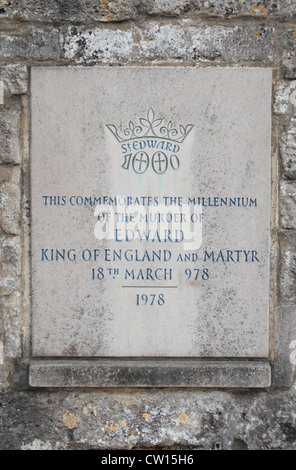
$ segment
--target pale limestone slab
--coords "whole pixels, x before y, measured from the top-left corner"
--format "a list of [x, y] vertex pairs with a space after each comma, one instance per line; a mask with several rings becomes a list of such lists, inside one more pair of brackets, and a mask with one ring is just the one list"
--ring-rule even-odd
[[[270, 242], [271, 70], [260, 68], [110, 67], [89, 68], [33, 67], [31, 79], [32, 109], [31, 195], [32, 199], [32, 350], [35, 357], [207, 357], [268, 358], [269, 330], [269, 248]], [[174, 234], [165, 241], [140, 241], [98, 240], [95, 235], [95, 207], [88, 202], [102, 196], [120, 201], [119, 196], [136, 200], [145, 196], [144, 212], [152, 209], [157, 200], [162, 216], [164, 197], [177, 197], [179, 203], [202, 197], [202, 242], [199, 248], [184, 250], [184, 242], [174, 242]], [[145, 132], [150, 136], [153, 128], [157, 135], [154, 139], [162, 152], [153, 159], [154, 149], [149, 148]], [[65, 260], [49, 261], [52, 250], [66, 253]], [[136, 233], [132, 223], [120, 232], [129, 235]], [[108, 205], [108, 210], [122, 214], [122, 206]], [[167, 226], [177, 237], [182, 225]], [[174, 206], [174, 214], [185, 214], [183, 206]], [[160, 255], [160, 260], [150, 261], [153, 250]], [[167, 158], [167, 170], [161, 173], [166, 164], [157, 161]], [[144, 172], [148, 158], [150, 167]], [[92, 278], [98, 274], [105, 279]]]

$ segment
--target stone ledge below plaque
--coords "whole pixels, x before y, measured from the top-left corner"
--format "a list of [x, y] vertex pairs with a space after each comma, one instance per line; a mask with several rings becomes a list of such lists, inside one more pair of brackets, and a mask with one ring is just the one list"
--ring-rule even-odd
[[271, 386], [271, 370], [268, 360], [204, 360], [182, 359], [137, 359], [123, 359], [61, 360], [32, 360], [30, 365], [29, 384], [33, 387], [62, 387], [73, 388], [82, 387], [86, 388], [91, 387], [183, 387], [210, 388], [265, 388]]

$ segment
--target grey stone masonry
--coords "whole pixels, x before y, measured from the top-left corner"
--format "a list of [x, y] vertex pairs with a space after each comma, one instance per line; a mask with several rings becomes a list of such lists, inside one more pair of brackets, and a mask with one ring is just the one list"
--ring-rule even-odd
[[280, 150], [281, 156], [282, 170], [285, 176], [291, 179], [296, 179], [296, 115], [293, 115], [287, 127], [283, 133], [280, 142]]
[[282, 306], [277, 310], [276, 319], [276, 344], [273, 377], [273, 386], [280, 388], [289, 388], [293, 384], [296, 361], [296, 309], [295, 304], [291, 306]]
[[20, 331], [21, 325], [20, 310], [20, 297], [17, 291], [7, 298], [0, 297], [0, 316], [2, 324], [3, 340], [3, 354], [5, 359], [11, 359], [21, 357], [22, 351], [21, 336]]
[[186, 450], [193, 454], [198, 450], [211, 450], [215, 449], [228, 450], [266, 450], [271, 449], [293, 450], [295, 443], [295, 395], [290, 390], [272, 394], [255, 391], [244, 393], [230, 393], [226, 391], [158, 390], [117, 391], [110, 389], [95, 391], [72, 392], [68, 390], [35, 390], [28, 393], [19, 390], [1, 394], [2, 412], [2, 424], [0, 428], [1, 449], [43, 450], [109, 450], [111, 455], [114, 448], [121, 451], [147, 449], [150, 454], [164, 450], [169, 453], [175, 450]]
[[[293, 93], [293, 89], [292, 89], [290, 80], [280, 80], [275, 90], [274, 103], [273, 110], [276, 115], [287, 115], [291, 109], [293, 109], [291, 101], [291, 93]], [[285, 135], [283, 134], [281, 145], [283, 149], [285, 145]]]
[[[32, 60], [41, 61], [55, 59], [59, 59], [59, 39], [58, 30], [52, 29], [45, 31], [36, 29], [36, 30], [27, 31], [19, 34], [6, 34], [2, 32], [0, 35], [0, 58], [5, 60], [12, 58], [25, 61]], [[23, 72], [21, 72], [22, 76]]]
[[295, 209], [296, 203], [296, 181], [284, 181], [281, 185], [281, 221], [283, 229], [296, 229], [296, 213]]
[[[14, 105], [13, 107], [7, 108], [5, 110], [0, 108], [0, 164], [11, 164], [15, 165], [20, 163], [21, 159], [20, 138], [18, 132], [18, 128], [20, 120], [20, 111], [19, 107]], [[2, 175], [1, 180], [3, 184], [4, 175]]]
[[1, 9], [1, 17], [11, 19], [19, 19], [23, 21], [30, 21], [34, 20], [51, 22], [82, 21], [112, 22], [135, 19], [144, 15], [177, 17], [181, 15], [195, 15], [207, 18], [244, 18], [265, 19], [269, 18], [284, 19], [290, 18], [296, 15], [296, 9], [294, 0], [284, 0], [276, 1], [262, 0], [262, 2], [242, 0], [149, 0], [143, 2], [139, 0], [66, 0], [62, 1], [56, 0], [2, 0]]
[[280, 38], [280, 44], [282, 56], [282, 70], [284, 78], [295, 79], [296, 77], [296, 58], [295, 54], [296, 38], [296, 33], [295, 28], [289, 28], [284, 30]]
[[272, 2], [265, 0], [261, 2], [241, 0], [216, 0], [212, 1], [204, 0], [180, 0], [182, 1], [175, 0], [171, 1], [167, 0], [157, 0], [153, 2], [148, 2], [147, 9], [148, 13], [156, 15], [160, 14], [165, 15], [179, 15], [188, 12], [194, 12], [205, 15], [222, 18], [245, 17], [251, 16], [255, 18], [279, 17], [284, 18], [292, 16], [296, 14], [296, 8], [293, 0], [283, 0], [279, 2]]
[[19, 0], [11, 2], [7, 0], [3, 0], [1, 17], [12, 19], [16, 18], [27, 21], [52, 22], [56, 21], [61, 22], [74, 22], [81, 21], [86, 22], [90, 21], [105, 22], [121, 21], [134, 19], [140, 12], [142, 2], [130, 0], [65, 0], [61, 1], [57, 0]]
[[26, 66], [19, 64], [9, 64], [4, 66], [0, 66], [0, 80], [3, 81], [4, 87], [4, 91], [11, 95], [18, 95], [27, 93], [28, 89], [28, 70]]
[[279, 293], [280, 295], [279, 302], [283, 304], [292, 304], [296, 303], [296, 236], [295, 231], [291, 230], [292, 231], [287, 230], [280, 234], [280, 263], [279, 286]]
[[1, 236], [0, 239], [0, 253], [1, 263], [0, 267], [1, 271], [0, 288], [0, 295], [7, 296], [20, 289], [21, 265], [21, 250], [20, 241], [19, 237]]
[[7, 122], [3, 121], [0, 121], [0, 159], [1, 163], [2, 163], [10, 159], [10, 128]]
[[202, 63], [215, 61], [219, 62], [228, 61], [232, 63], [249, 61], [247, 62], [271, 63], [273, 56], [273, 29], [262, 25], [254, 25], [245, 27], [209, 26], [201, 27], [184, 21], [173, 24], [160, 24], [152, 21], [138, 27], [134, 26], [122, 29], [103, 29], [99, 28], [89, 29], [74, 27], [68, 28], [65, 34], [63, 52], [64, 58], [78, 64], [93, 64], [98, 62], [109, 63], [127, 63], [139, 61], [165, 61], [181, 63], [185, 61]]
[[0, 226], [4, 233], [9, 234], [19, 234], [20, 221], [21, 215], [21, 206], [20, 201], [21, 197], [20, 178], [20, 169], [18, 166], [12, 167], [8, 166], [1, 168], [0, 183], [0, 207], [1, 219]]

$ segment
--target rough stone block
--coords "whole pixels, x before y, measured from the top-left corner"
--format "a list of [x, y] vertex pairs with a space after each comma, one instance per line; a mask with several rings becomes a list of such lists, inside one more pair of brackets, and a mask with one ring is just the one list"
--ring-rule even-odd
[[142, 3], [139, 1], [125, 0], [63, 0], [62, 2], [58, 0], [20, 0], [12, 2], [3, 0], [2, 5], [2, 11], [1, 16], [5, 18], [17, 18], [23, 21], [57, 22], [90, 21], [110, 22], [134, 19], [137, 13], [137, 7]]
[[285, 18], [296, 14], [296, 6], [294, 0], [283, 0], [279, 2], [270, 2], [267, 0], [262, 0], [259, 4], [257, 1], [235, 0], [214, 0], [210, 1], [206, 0], [156, 0], [152, 2], [147, 2], [147, 13], [155, 15], [164, 15], [177, 16], [189, 12], [195, 12], [210, 16], [227, 18], [240, 17], [248, 17], [259, 18], [276, 17]]
[[267, 64], [272, 61], [273, 55], [273, 29], [259, 25], [246, 28], [238, 26], [232, 27], [219, 26], [211, 27], [207, 26], [196, 32], [193, 36], [193, 56], [194, 60], [207, 61], [209, 60], [226, 61], [233, 63], [244, 61], [261, 62]]
[[148, 1], [146, 7], [147, 14], [154, 15], [179, 16], [180, 15], [189, 12], [196, 12], [200, 13], [202, 10], [202, 6], [204, 2], [201, 0], [157, 0], [153, 1]]
[[20, 242], [19, 237], [0, 237], [0, 256], [1, 262], [0, 269], [1, 267], [0, 288], [0, 295], [9, 295], [14, 292], [18, 290], [20, 286], [21, 266], [21, 253]]
[[272, 60], [273, 54], [273, 29], [260, 26], [248, 27], [238, 27], [212, 26], [198, 27], [187, 24], [186, 21], [176, 24], [162, 24], [151, 22], [141, 28], [115, 29], [97, 29], [88, 30], [72, 27], [66, 31], [64, 45], [64, 58], [80, 63], [92, 64], [98, 62], [108, 63], [117, 62], [126, 62], [153, 60], [178, 62], [189, 61], [199, 62], [226, 61], [233, 63], [249, 61], [269, 64]]
[[10, 140], [11, 132], [10, 127], [7, 122], [3, 121], [0, 120], [0, 161], [1, 163], [8, 162], [10, 158]]
[[90, 21], [116, 21], [131, 20], [143, 14], [153, 15], [174, 16], [178, 17], [188, 13], [223, 18], [252, 17], [256, 20], [271, 17], [284, 19], [296, 14], [295, 2], [291, 0], [283, 0], [276, 2], [271, 2], [263, 0], [259, 3], [257, 1], [237, 0], [148, 0], [143, 1], [139, 0], [65, 0], [61, 2], [57, 0], [20, 0], [14, 1], [2, 0], [1, 9], [1, 18], [20, 19], [24, 21], [53, 21], [57, 22]]
[[20, 114], [19, 110], [15, 107], [13, 108], [0, 110], [0, 163], [13, 164], [19, 164], [21, 160], [21, 152], [19, 140]]
[[5, 368], [3, 364], [0, 364], [0, 390], [3, 390], [5, 387]]
[[280, 388], [290, 387], [293, 382], [295, 372], [296, 358], [296, 305], [291, 306], [282, 306], [277, 309], [276, 318], [276, 344], [273, 375], [273, 386]]
[[3, 105], [4, 103], [4, 88], [3, 81], [0, 81], [0, 105]]
[[54, 59], [59, 59], [59, 33], [57, 29], [52, 29], [49, 31], [34, 30], [18, 35], [0, 34], [0, 57], [3, 58], [29, 60], [41, 60], [39, 61]]
[[[1, 168], [0, 179], [0, 202], [1, 220], [0, 225], [5, 234], [19, 234], [20, 229], [21, 211], [21, 200], [20, 177], [21, 175], [19, 167], [16, 166], [12, 167], [4, 166]], [[1, 131], [1, 124], [0, 129]]]
[[[150, 390], [137, 392], [123, 391], [119, 393], [111, 390], [68, 393], [64, 391], [49, 391], [43, 390], [26, 393], [13, 391], [1, 396], [3, 426], [0, 427], [0, 449], [10, 449], [20, 448], [29, 450], [62, 449], [120, 449], [124, 450], [133, 449], [172, 449], [211, 449], [215, 441], [225, 439], [228, 445], [229, 426], [233, 413], [234, 406], [230, 394], [212, 391], [206, 393], [202, 392], [167, 390]], [[274, 415], [266, 412], [267, 416]]]
[[296, 304], [296, 236], [294, 232], [286, 231], [280, 234], [280, 266], [279, 287], [279, 291], [280, 303], [287, 304]]
[[26, 66], [18, 64], [11, 64], [0, 67], [0, 80], [3, 81], [5, 92], [7, 92], [11, 95], [16, 95], [23, 94], [27, 93], [28, 87], [28, 71]]
[[295, 54], [296, 40], [296, 36], [295, 29], [286, 29], [282, 34], [280, 41], [280, 46], [282, 53], [282, 73], [284, 78], [295, 79], [296, 77], [296, 59]]
[[[0, 328], [1, 333], [0, 336], [0, 367], [3, 366], [4, 362], [4, 346], [3, 342], [4, 324], [4, 314], [1, 308], [2, 306], [0, 302]], [[1, 376], [1, 372], [0, 374]]]
[[279, 115], [283, 115], [287, 114], [290, 109], [291, 108], [292, 108], [291, 100], [291, 96], [292, 90], [290, 86], [290, 81], [280, 81], [277, 86], [276, 90], [275, 91], [274, 104], [273, 109], [275, 114]]
[[16, 358], [21, 356], [21, 347], [20, 324], [20, 293], [15, 293], [10, 296], [4, 298], [0, 298], [0, 318], [3, 317], [3, 341], [2, 345], [3, 359], [12, 358]]
[[288, 127], [285, 131], [280, 141], [280, 147], [283, 173], [290, 179], [296, 179], [296, 114], [291, 119], [290, 123]]
[[146, 449], [148, 453], [165, 449], [166, 454], [174, 454], [174, 450], [187, 450], [186, 454], [201, 455], [195, 450], [210, 450], [214, 449], [233, 450], [295, 450], [296, 419], [295, 414], [296, 401], [294, 389], [264, 393], [230, 393], [226, 391], [160, 390], [140, 390], [132, 393], [128, 390], [94, 390], [69, 392], [65, 390], [38, 390], [23, 392], [12, 387], [9, 391], [0, 395], [2, 406], [1, 410], [0, 443], [1, 450], [108, 450], [113, 457], [112, 450]]
[[296, 181], [284, 181], [281, 185], [280, 199], [281, 217], [281, 224], [284, 229], [296, 229]]
[[295, 3], [291, 0], [283, 0], [276, 2], [271, 2], [267, 0], [262, 0], [261, 2], [255, 1], [240, 0], [236, 1], [230, 0], [216, 0], [209, 2], [207, 0], [203, 0], [204, 6], [212, 13], [219, 16], [233, 17], [234, 16], [251, 16], [256, 19], [256, 18], [261, 19], [269, 17], [278, 17], [285, 18], [294, 15], [296, 11]]
[[213, 361], [159, 360], [155, 361], [143, 360], [108, 360], [84, 361], [75, 360], [71, 361], [40, 361], [36, 360], [31, 362], [30, 371], [30, 385], [34, 387], [157, 387], [182, 387], [237, 388], [264, 388], [270, 386], [270, 367], [268, 361]]
[[[123, 61], [133, 61], [134, 47], [133, 33], [131, 29], [121, 30], [97, 29], [93, 29], [89, 31], [75, 27], [70, 27], [65, 34], [64, 49], [64, 55], [66, 59], [74, 60], [77, 63], [95, 63], [98, 61], [106, 62]], [[138, 58], [134, 56], [134, 61]]]

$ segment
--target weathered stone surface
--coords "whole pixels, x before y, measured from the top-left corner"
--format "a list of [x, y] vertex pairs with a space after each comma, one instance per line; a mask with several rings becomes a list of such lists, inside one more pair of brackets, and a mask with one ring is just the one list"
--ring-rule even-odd
[[291, 97], [292, 90], [290, 86], [290, 81], [280, 81], [277, 86], [276, 90], [275, 91], [274, 104], [273, 109], [275, 114], [279, 115], [283, 115], [287, 114], [290, 109], [292, 108]]
[[20, 322], [20, 293], [15, 293], [6, 298], [0, 298], [0, 318], [2, 318], [3, 328], [3, 354], [6, 359], [13, 358], [17, 358], [21, 356], [21, 345]]
[[283, 173], [290, 179], [296, 179], [296, 115], [292, 116], [292, 117], [288, 127], [282, 137], [280, 141], [280, 147]]
[[65, 34], [64, 51], [65, 58], [80, 64], [83, 63], [90, 64], [98, 62], [128, 62], [152, 60], [177, 62], [186, 61], [200, 62], [225, 61], [235, 62], [246, 61], [270, 63], [273, 56], [273, 30], [262, 26], [244, 27], [234, 27], [216, 26], [196, 27], [185, 23], [171, 24], [161, 24], [151, 22], [142, 28], [112, 29], [98, 29], [87, 30], [74, 27], [69, 28]]
[[7, 234], [18, 234], [20, 230], [21, 208], [21, 186], [20, 177], [21, 175], [20, 168], [16, 166], [12, 167], [8, 166], [2, 166], [0, 174], [0, 208], [1, 218], [0, 225], [2, 230]]
[[61, 22], [72, 21], [120, 21], [134, 19], [143, 14], [154, 15], [177, 16], [190, 13], [214, 17], [230, 18], [239, 17], [248, 17], [261, 18], [272, 17], [284, 19], [296, 14], [295, 3], [291, 0], [283, 0], [276, 2], [271, 2], [263, 0], [258, 5], [258, 1], [232, 0], [149, 0], [142, 2], [138, 0], [66, 0], [62, 2], [58, 0], [16, 0], [12, 2], [8, 0], [2, 0], [1, 9], [1, 18], [20, 19], [24, 21], [57, 21]]
[[230, 394], [225, 392], [203, 391], [146, 390], [113, 392], [110, 388], [108, 391], [79, 392], [53, 391], [40, 391], [28, 392], [11, 390], [0, 395], [1, 401], [0, 450], [10, 449], [35, 450], [39, 449], [76, 450], [91, 449], [95, 450], [164, 449], [210, 450], [219, 448], [223, 450], [240, 449], [258, 450], [279, 449], [292, 450], [296, 448], [295, 391], [286, 391], [270, 394], [255, 392]]
[[7, 0], [2, 0], [2, 8], [1, 17], [13, 19], [19, 19], [27, 21], [69, 22], [78, 21], [91, 21], [110, 22], [127, 20], [135, 18], [136, 14], [142, 11], [141, 2], [136, 0], [66, 0], [18, 0], [11, 2]]
[[214, 0], [210, 1], [206, 0], [156, 0], [147, 4], [146, 10], [149, 14], [156, 15], [163, 15], [176, 16], [190, 12], [195, 12], [200, 14], [226, 18], [241, 17], [265, 18], [270, 17], [283, 18], [295, 15], [296, 11], [295, 3], [291, 0], [285, 0], [278, 2], [271, 2], [267, 0], [262, 0], [259, 4], [257, 1], [237, 0]]
[[[12, 35], [2, 33], [0, 36], [0, 57], [2, 58], [29, 60], [35, 60], [40, 61], [54, 59], [59, 59], [59, 35], [57, 29], [52, 29], [48, 31], [41, 31], [37, 29], [23, 34], [16, 35]], [[18, 84], [24, 83], [22, 79]]]
[[203, 7], [209, 12], [215, 15], [229, 17], [240, 16], [247, 17], [251, 16], [255, 18], [280, 17], [285, 18], [296, 14], [296, 8], [294, 0], [283, 0], [275, 2], [271, 2], [268, 0], [263, 0], [260, 2], [256, 1], [240, 0], [235, 1], [231, 0], [215, 0], [213, 1], [201, 0]]
[[0, 237], [0, 256], [1, 262], [0, 295], [9, 295], [20, 288], [21, 264], [21, 255], [20, 242], [19, 237]]
[[296, 304], [296, 236], [294, 232], [284, 231], [280, 236], [280, 264], [279, 285], [280, 303], [285, 304]]
[[11, 95], [16, 95], [23, 94], [27, 93], [28, 87], [28, 71], [26, 66], [18, 64], [11, 64], [0, 67], [0, 80], [3, 80], [5, 92], [7, 92]]
[[17, 106], [12, 108], [0, 110], [0, 164], [19, 164], [21, 160], [21, 151], [19, 139], [20, 125], [20, 111]]
[[276, 344], [273, 375], [273, 386], [281, 388], [291, 387], [293, 382], [296, 362], [296, 305], [291, 306], [283, 306], [277, 309], [276, 318]]
[[281, 185], [280, 203], [281, 217], [281, 224], [284, 229], [296, 229], [296, 182], [292, 181], [284, 181]]
[[4, 86], [3, 81], [0, 81], [0, 105], [3, 105], [4, 103]]
[[282, 53], [282, 71], [283, 77], [291, 79], [296, 78], [296, 59], [295, 54], [296, 40], [296, 36], [295, 29], [286, 29], [282, 34], [280, 41], [280, 45]]
[[[154, 391], [146, 392], [140, 390], [135, 393], [96, 392], [92, 393], [65, 393], [45, 392], [1, 394], [3, 425], [0, 425], [0, 448], [40, 449], [130, 449], [162, 447], [172, 449], [184, 448], [193, 449], [194, 447], [211, 449], [223, 438], [223, 446], [231, 447], [231, 435], [227, 436], [230, 422], [231, 396], [227, 394], [213, 393], [171, 392]], [[36, 436], [37, 422], [39, 431]]]
[[249, 449], [257, 448], [261, 450], [268, 449], [280, 450], [281, 449], [295, 449], [296, 443], [296, 425], [295, 414], [291, 411], [295, 405], [295, 388], [290, 394], [281, 393], [270, 395], [253, 395], [245, 400], [241, 400], [239, 408], [235, 407], [232, 424], [235, 426], [235, 436], [247, 444]]
[[[2, 307], [1, 309], [2, 303], [0, 299], [0, 367], [3, 367], [4, 363], [4, 315], [5, 317]], [[1, 376], [1, 368], [0, 370], [0, 378]], [[0, 384], [1, 382], [1, 377], [0, 379]]]
[[201, 0], [156, 0], [154, 1], [148, 1], [146, 5], [146, 12], [151, 15], [156, 15], [177, 16], [189, 12], [195, 12], [199, 13], [202, 11], [207, 11], [204, 9], [202, 9], [203, 1]]
[[32, 361], [30, 368], [30, 377], [29, 384], [34, 387], [147, 387], [183, 387], [214, 388], [264, 388], [270, 386], [270, 367], [268, 361], [234, 361], [210, 361], [162, 360], [154, 361], [140, 360], [114, 361], [110, 360], [86, 361], [77, 361]]
[[134, 19], [143, 9], [140, 1], [126, 0], [65, 0], [62, 2], [58, 0], [39, 0], [35, 1], [31, 0], [17, 0], [11, 3], [6, 0], [2, 0], [7, 3], [2, 4], [2, 9], [1, 16], [5, 18], [15, 19], [16, 18], [25, 21], [35, 21], [50, 22], [54, 21], [63, 22], [87, 21], [110, 22], [128, 20]]
[[10, 140], [11, 132], [10, 127], [7, 122], [3, 121], [0, 121], [0, 163], [9, 162], [11, 153], [10, 150]]
[[262, 26], [258, 27], [254, 26], [249, 28], [243, 27], [227, 27], [218, 26], [214, 27], [207, 27], [193, 35], [193, 60], [204, 61], [213, 60], [234, 62], [247, 61], [267, 63], [271, 62], [273, 57], [273, 29]]

